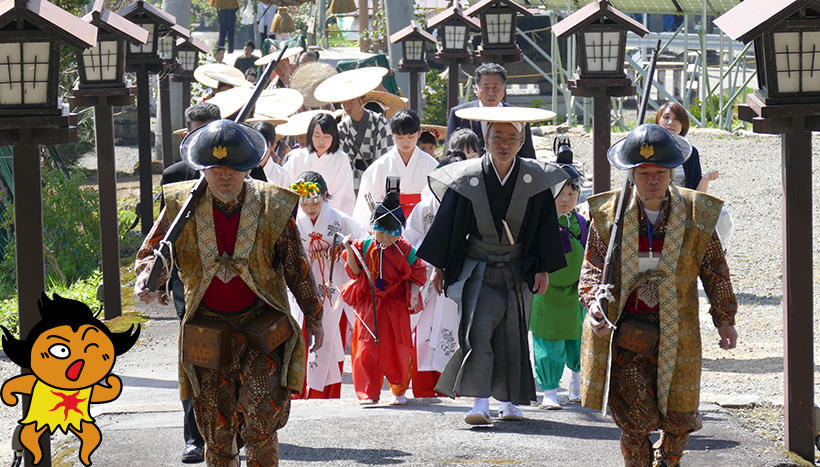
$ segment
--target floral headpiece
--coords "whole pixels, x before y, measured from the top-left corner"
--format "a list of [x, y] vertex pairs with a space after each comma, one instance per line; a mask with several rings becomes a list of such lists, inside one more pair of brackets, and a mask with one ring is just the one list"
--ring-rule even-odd
[[295, 192], [301, 197], [306, 198], [313, 200], [321, 198], [321, 189], [318, 183], [312, 182], [307, 182], [303, 180], [300, 180], [290, 185], [290, 189]]

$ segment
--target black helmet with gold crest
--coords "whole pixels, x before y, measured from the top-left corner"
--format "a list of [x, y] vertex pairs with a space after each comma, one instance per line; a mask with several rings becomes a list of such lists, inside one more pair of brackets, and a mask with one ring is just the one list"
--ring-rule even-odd
[[186, 136], [180, 146], [180, 153], [183, 159], [196, 171], [218, 166], [230, 168], [239, 171], [247, 171], [258, 165], [261, 161], [267, 149], [266, 140], [260, 132], [246, 125], [229, 120], [223, 119], [214, 121], [195, 130]]
[[691, 155], [692, 146], [685, 138], [671, 133], [659, 125], [653, 124], [642, 124], [631, 131], [626, 138], [622, 139], [611, 146], [607, 153], [607, 157], [613, 167], [623, 170], [631, 169], [646, 164], [650, 164], [668, 168], [673, 168], [679, 166]]

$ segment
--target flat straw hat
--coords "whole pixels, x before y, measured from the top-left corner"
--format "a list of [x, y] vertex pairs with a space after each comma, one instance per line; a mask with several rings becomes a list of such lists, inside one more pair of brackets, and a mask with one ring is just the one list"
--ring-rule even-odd
[[330, 103], [344, 102], [350, 100], [363, 96], [369, 92], [375, 90], [381, 83], [383, 78], [388, 72], [387, 68], [375, 67], [366, 67], [347, 71], [337, 74], [326, 79], [315, 88], [314, 96], [317, 100]]
[[427, 124], [422, 124], [421, 127], [422, 132], [426, 131], [431, 133], [437, 140], [442, 141], [446, 139], [447, 128], [443, 126], [439, 125]]
[[[259, 66], [265, 66], [275, 60], [280, 54], [281, 50], [274, 50], [273, 52], [258, 59], [254, 63], [254, 65]], [[303, 51], [303, 47], [289, 47], [285, 52], [282, 58], [282, 60], [288, 59], [293, 56], [300, 55]]]
[[314, 92], [318, 85], [328, 78], [338, 74], [334, 67], [326, 63], [320, 62], [310, 62], [299, 66], [294, 71], [291, 76], [289, 88], [299, 90], [304, 98], [304, 105], [309, 108], [320, 107], [328, 103], [317, 100], [314, 96]]
[[253, 93], [253, 89], [246, 87], [236, 87], [217, 93], [205, 102], [216, 105], [220, 110], [220, 114], [223, 119], [228, 118], [240, 110], [246, 102], [248, 102]]
[[387, 92], [377, 91], [371, 91], [365, 95], [363, 99], [365, 103], [371, 102], [375, 102], [382, 106], [386, 118], [392, 118], [395, 113], [399, 111], [407, 108], [406, 102], [398, 96]]
[[204, 86], [211, 88], [217, 88], [219, 83], [216, 79], [206, 76], [205, 72], [221, 71], [227, 74], [230, 74], [238, 79], [245, 80], [244, 75], [241, 71], [234, 67], [223, 63], [208, 63], [197, 67], [194, 71], [194, 76], [195, 80]]
[[551, 120], [556, 117], [555, 113], [546, 109], [508, 106], [506, 107], [473, 107], [460, 109], [456, 111], [456, 116], [465, 120], [483, 121], [497, 123], [528, 123]]
[[276, 128], [277, 135], [288, 136], [299, 136], [307, 134], [309, 124], [313, 117], [319, 114], [324, 113], [331, 115], [333, 114], [326, 110], [311, 110], [296, 114], [290, 117], [286, 123], [279, 126]]
[[255, 113], [271, 117], [286, 118], [296, 112], [302, 107], [304, 100], [303, 96], [298, 90], [287, 88], [274, 88], [263, 91], [256, 104], [255, 109]]
[[287, 118], [279, 117], [271, 117], [256, 113], [252, 118], [247, 119], [244, 123], [251, 125], [251, 124], [264, 121], [273, 124], [274, 126], [281, 125], [287, 122]]
[[207, 77], [221, 83], [236, 87], [253, 87], [253, 83], [246, 80], [245, 77], [239, 78], [232, 73], [221, 71], [207, 71], [207, 70], [202, 73]]

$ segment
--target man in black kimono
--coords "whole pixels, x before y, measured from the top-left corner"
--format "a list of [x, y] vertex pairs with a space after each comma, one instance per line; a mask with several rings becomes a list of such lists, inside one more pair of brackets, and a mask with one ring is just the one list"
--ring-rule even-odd
[[[448, 165], [429, 175], [429, 185], [442, 204], [417, 254], [435, 267], [431, 281], [437, 292], [447, 291], [447, 295], [459, 303], [461, 320], [459, 330], [459, 348], [447, 365], [435, 390], [450, 396], [472, 396], [476, 398], [475, 407], [464, 417], [468, 424], [490, 424], [488, 399], [491, 395], [500, 401], [499, 418], [506, 420], [520, 420], [524, 415], [515, 404], [528, 404], [537, 398], [529, 356], [528, 333], [532, 294], [546, 292], [549, 273], [565, 266], [551, 187], [567, 178], [563, 171], [555, 165], [516, 156], [524, 141], [524, 128], [517, 108], [507, 107], [491, 111], [486, 140], [487, 153], [482, 157]], [[538, 121], [550, 118], [555, 114], [545, 111]]]

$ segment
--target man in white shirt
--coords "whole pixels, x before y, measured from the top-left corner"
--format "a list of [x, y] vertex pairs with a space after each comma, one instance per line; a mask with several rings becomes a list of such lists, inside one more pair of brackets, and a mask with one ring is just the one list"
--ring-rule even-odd
[[358, 196], [352, 217], [362, 225], [370, 225], [371, 212], [367, 199], [368, 194], [374, 201], [384, 199], [387, 176], [396, 176], [401, 178], [401, 205], [407, 217], [421, 198], [421, 193], [427, 185], [427, 175], [437, 167], [438, 163], [433, 157], [419, 149], [416, 144], [420, 134], [420, 121], [418, 116], [413, 110], [403, 110], [396, 113], [390, 121], [394, 144], [384, 155], [373, 162], [362, 175]]

